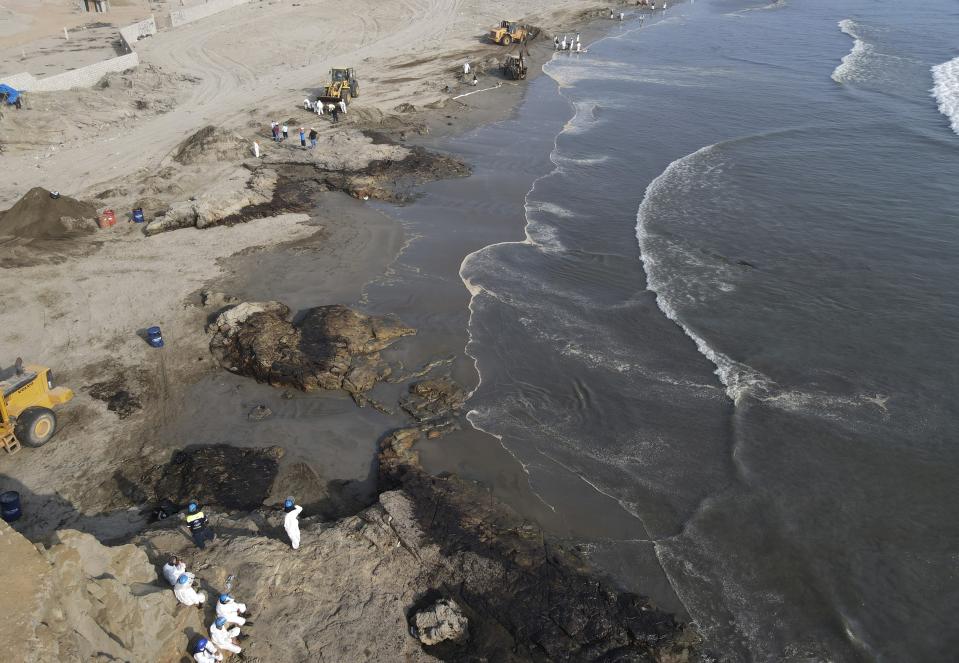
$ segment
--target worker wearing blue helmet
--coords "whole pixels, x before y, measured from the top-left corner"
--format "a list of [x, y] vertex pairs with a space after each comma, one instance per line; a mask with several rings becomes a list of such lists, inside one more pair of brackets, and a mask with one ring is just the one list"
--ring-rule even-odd
[[227, 618], [223, 616], [218, 616], [210, 627], [210, 638], [218, 649], [239, 654], [242, 650], [240, 646], [233, 640], [240, 635], [240, 628], [236, 626], [231, 627], [228, 625]]
[[223, 660], [223, 656], [209, 640], [201, 637], [195, 644], [193, 648], [193, 658], [196, 663], [216, 663]]
[[203, 511], [194, 499], [188, 503], [187, 508], [186, 521], [193, 540], [197, 547], [201, 549], [205, 548], [206, 541], [214, 541], [215, 535], [208, 525], [207, 519]]
[[294, 550], [298, 550], [300, 543], [300, 533], [298, 521], [298, 516], [302, 511], [302, 507], [295, 504], [294, 499], [291, 497], [285, 500], [284, 505], [285, 516], [284, 519], [284, 528], [291, 541], [291, 545]]
[[220, 595], [219, 599], [216, 605], [216, 615], [219, 617], [224, 617], [228, 623], [242, 626], [247, 623], [247, 619], [241, 615], [247, 612], [247, 606], [234, 600], [232, 596], [224, 593]]
[[177, 599], [181, 604], [189, 606], [194, 605], [201, 609], [205, 603], [206, 597], [206, 593], [196, 591], [193, 586], [194, 575], [190, 573], [186, 572], [179, 576], [174, 587], [174, 593]]

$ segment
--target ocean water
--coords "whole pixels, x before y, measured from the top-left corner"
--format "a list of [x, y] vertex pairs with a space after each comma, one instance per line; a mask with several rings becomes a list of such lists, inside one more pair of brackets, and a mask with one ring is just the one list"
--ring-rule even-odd
[[[470, 296], [467, 351], [479, 375], [468, 419], [521, 467], [530, 491], [594, 560], [626, 586], [646, 588], [695, 622], [721, 661], [955, 661], [959, 638], [952, 610], [959, 607], [959, 528], [956, 472], [959, 468], [959, 294], [959, 5], [952, 0], [906, 3], [871, 0], [701, 1], [671, 7], [642, 22], [633, 15], [580, 56], [557, 55], [545, 68], [550, 80], [536, 81], [518, 119], [468, 138], [503, 149], [518, 135], [531, 135], [524, 158], [514, 154], [498, 167], [477, 156], [478, 181], [509, 180], [514, 188], [529, 186], [524, 209], [487, 209], [491, 225], [516, 224], [515, 240], [472, 249], [458, 270]], [[426, 195], [426, 208], [449, 210], [458, 204], [443, 184]]]

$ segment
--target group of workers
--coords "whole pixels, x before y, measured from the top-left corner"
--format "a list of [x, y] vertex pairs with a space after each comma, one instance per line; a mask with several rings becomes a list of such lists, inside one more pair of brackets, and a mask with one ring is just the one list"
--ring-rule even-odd
[[564, 34], [561, 41], [558, 36], [554, 36], [554, 50], [582, 52], [582, 50], [579, 33], [575, 36], [575, 41], [571, 36], [568, 40], [566, 34]]
[[328, 112], [331, 115], [333, 122], [338, 122], [340, 114], [346, 114], [347, 110], [347, 104], [345, 100], [341, 99], [336, 103], [325, 104], [319, 97], [314, 102], [308, 98], [304, 98], [303, 105], [304, 110], [314, 112], [318, 115], [323, 115]]
[[[223, 651], [239, 654], [242, 650], [237, 641], [248, 636], [241, 633], [240, 627], [253, 625], [246, 616], [248, 606], [238, 602], [228, 593], [221, 593], [216, 604], [214, 621], [209, 625], [209, 637], [201, 637], [190, 647], [195, 663], [215, 663], [223, 660]], [[195, 606], [202, 611], [206, 603], [207, 595], [195, 587], [196, 576], [187, 570], [184, 562], [178, 556], [172, 555], [162, 568], [162, 575], [171, 586], [178, 602], [187, 606]], [[197, 548], [205, 549], [206, 543], [216, 538], [202, 510], [196, 501], [191, 501], [187, 506], [186, 522]], [[284, 500], [284, 528], [294, 551], [300, 548], [300, 536], [298, 518], [303, 509], [291, 497]]]

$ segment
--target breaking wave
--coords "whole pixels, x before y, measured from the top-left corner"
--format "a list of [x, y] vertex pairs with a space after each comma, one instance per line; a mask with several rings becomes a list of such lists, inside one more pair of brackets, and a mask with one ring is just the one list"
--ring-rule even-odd
[[[715, 373], [725, 388], [727, 396], [736, 404], [746, 396], [784, 410], [799, 411], [815, 410], [820, 417], [836, 418], [840, 411], [865, 407], [874, 407], [885, 416], [888, 396], [881, 394], [860, 394], [842, 395], [784, 388], [772, 378], [744, 363], [740, 362], [711, 346], [705, 338], [682, 319], [679, 309], [683, 302], [695, 305], [704, 303], [713, 291], [731, 291], [726, 265], [710, 263], [677, 243], [651, 234], [647, 224], [664, 203], [671, 206], [691, 197], [690, 187], [710, 186], [709, 176], [722, 174], [725, 163], [719, 152], [719, 148], [745, 140], [741, 138], [706, 146], [673, 162], [649, 184], [637, 213], [636, 235], [640, 249], [640, 256], [647, 279], [647, 289], [655, 293], [657, 305], [667, 318], [675, 322], [696, 345], [698, 351], [717, 367]], [[691, 268], [698, 272], [697, 278], [677, 266]]]
[[840, 63], [831, 74], [831, 78], [837, 83], [866, 85], [890, 92], [899, 90], [904, 76], [914, 75], [913, 68], [918, 62], [901, 53], [889, 50], [889, 45], [885, 43], [884, 35], [889, 28], [864, 25], [850, 19], [842, 19], [838, 24], [840, 31], [853, 38], [854, 42], [850, 52], [842, 58]]
[[693, 171], [712, 155], [718, 145], [709, 145], [671, 163], [666, 170], [649, 184], [637, 214], [636, 233], [640, 249], [640, 256], [647, 278], [647, 289], [656, 294], [657, 305], [668, 318], [678, 324], [695, 343], [700, 353], [707, 357], [716, 367], [716, 374], [726, 388], [727, 395], [735, 402], [745, 394], [759, 392], [766, 394], [771, 393], [771, 382], [760, 373], [718, 351], [709, 345], [703, 337], [681, 320], [669, 290], [670, 283], [675, 280], [666, 272], [665, 266], [653, 246], [646, 222], [653, 213], [659, 197], [666, 195], [696, 175]]
[[931, 91], [937, 102], [939, 111], [949, 119], [951, 128], [955, 133], [959, 135], [959, 56], [947, 62], [931, 67], [934, 85]]

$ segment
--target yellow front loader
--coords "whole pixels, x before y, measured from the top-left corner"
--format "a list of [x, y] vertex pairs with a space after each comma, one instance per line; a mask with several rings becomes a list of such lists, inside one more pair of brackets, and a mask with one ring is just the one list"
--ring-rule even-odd
[[490, 30], [489, 37], [492, 42], [502, 45], [508, 46], [514, 42], [525, 42], [530, 35], [530, 26], [522, 25], [515, 21], [503, 20], [500, 25]]
[[0, 373], [0, 443], [9, 454], [18, 451], [21, 445], [39, 447], [49, 441], [57, 430], [57, 419], [53, 409], [73, 398], [73, 391], [65, 387], [54, 387], [51, 368], [37, 365], [25, 365], [19, 357], [14, 366]]
[[331, 70], [330, 78], [330, 82], [324, 89], [323, 93], [317, 99], [326, 104], [335, 104], [342, 100], [349, 105], [351, 98], [359, 97], [359, 83], [355, 76], [353, 68], [335, 68]]

